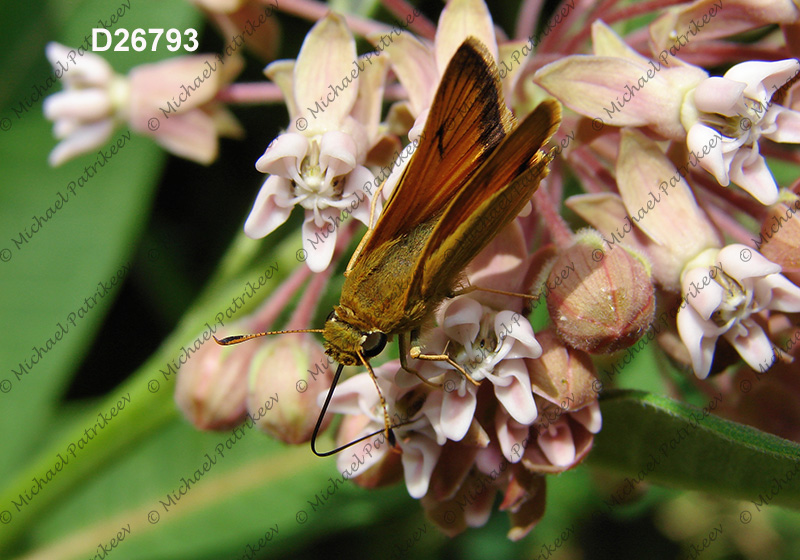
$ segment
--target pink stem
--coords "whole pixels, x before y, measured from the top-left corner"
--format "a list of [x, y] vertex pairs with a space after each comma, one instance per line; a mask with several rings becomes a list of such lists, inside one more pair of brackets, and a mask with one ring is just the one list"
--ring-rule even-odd
[[[281, 0], [279, 4], [279, 9], [286, 13], [292, 14], [311, 21], [318, 21], [327, 15], [331, 10], [328, 5], [312, 0]], [[358, 16], [347, 14], [342, 14], [349, 28], [358, 35], [365, 36], [376, 33], [385, 33], [391, 30], [391, 26]], [[272, 5], [269, 0], [262, 0], [262, 2]]]
[[743, 226], [735, 220], [735, 218], [728, 212], [714, 205], [709, 205], [706, 209], [713, 223], [721, 230], [738, 242], [747, 245], [752, 242], [755, 236]]
[[262, 330], [271, 326], [295, 294], [303, 285], [311, 273], [307, 266], [303, 265], [294, 270], [291, 274], [273, 293], [261, 307], [249, 320], [253, 330]]
[[357, 224], [352, 223], [337, 232], [337, 241], [330, 265], [323, 271], [312, 278], [286, 327], [287, 330], [314, 328], [309, 326], [315, 312], [321, 296], [340, 257], [349, 244]]
[[558, 209], [555, 206], [549, 194], [545, 188], [540, 187], [534, 195], [532, 200], [537, 211], [542, 218], [550, 233], [556, 246], [563, 249], [569, 247], [573, 241], [573, 233], [561, 216]]
[[[642, 15], [674, 5], [683, 3], [683, 0], [650, 0], [643, 2], [630, 4], [624, 8], [614, 13], [603, 15], [602, 19], [608, 25]], [[601, 18], [599, 14], [594, 14], [586, 23], [585, 27], [571, 39], [567, 45], [561, 48], [561, 52], [571, 53], [583, 44], [591, 35], [591, 23]]]
[[312, 319], [321, 295], [324, 290], [333, 270], [333, 266], [329, 266], [326, 270], [313, 276], [311, 281], [306, 288], [299, 302], [286, 327], [286, 330], [294, 330], [312, 328], [310, 325]]
[[759, 146], [761, 155], [772, 157], [800, 165], [800, 154], [797, 149], [793, 147], [791, 148], [770, 143], [765, 142]]
[[384, 92], [384, 101], [399, 101], [408, 99], [408, 94], [406, 89], [402, 85], [398, 84], [390, 84], [385, 87]]
[[597, 154], [587, 146], [579, 146], [570, 154], [569, 161], [570, 165], [582, 178], [581, 182], [587, 193], [597, 194], [598, 193], [616, 193], [616, 181], [614, 177], [599, 160]]
[[216, 99], [222, 102], [240, 104], [254, 104], [277, 103], [283, 102], [284, 98], [283, 94], [279, 87], [273, 83], [267, 82], [258, 82], [256, 83], [238, 83], [229, 85], [217, 94]]
[[682, 60], [698, 66], [712, 67], [752, 60], [774, 61], [788, 58], [790, 54], [787, 48], [783, 46], [779, 47], [765, 46], [737, 43], [733, 44], [728, 42], [718, 41], [706, 41], [694, 47], [691, 43], [681, 49], [679, 55]]
[[[401, 23], [405, 23], [409, 17], [413, 17], [413, 11], [417, 9], [404, 0], [383, 0], [383, 4]], [[436, 32], [436, 26], [428, 19], [423, 14], [414, 18], [412, 22], [408, 25], [408, 29], [420, 36], [426, 38], [434, 40]]]
[[723, 187], [708, 173], [698, 171], [692, 173], [689, 183], [694, 186], [702, 186], [711, 194], [724, 202], [726, 204], [758, 219], [765, 216], [765, 210], [763, 206], [750, 196], [741, 192], [737, 192], [738, 188], [732, 185], [728, 187]]
[[521, 6], [514, 35], [515, 39], [524, 39], [533, 35], [537, 28], [542, 5], [542, 0], [524, 0]]
[[[580, 5], [571, 4], [575, 7], [568, 11], [565, 18], [560, 14], [566, 5], [566, 1], [563, 1], [557, 5], [541, 32], [542, 36], [536, 51], [537, 53], [545, 53], [554, 50], [552, 47], [561, 43], [569, 30], [576, 24], [580, 22], [580, 15], [585, 12], [587, 4], [591, 5], [591, 1], [584, 0]], [[562, 19], [557, 25], [555, 19], [557, 15]], [[585, 27], [589, 23], [583, 23]], [[546, 36], [543, 32], [547, 31]]]

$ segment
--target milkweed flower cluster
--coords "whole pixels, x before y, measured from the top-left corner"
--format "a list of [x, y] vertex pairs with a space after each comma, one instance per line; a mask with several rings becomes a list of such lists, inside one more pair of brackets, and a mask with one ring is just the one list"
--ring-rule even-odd
[[[264, 179], [243, 228], [252, 239], [265, 238], [286, 222], [297, 205], [302, 213], [303, 268], [268, 299], [263, 308], [277, 309], [301, 292], [304, 280], [314, 273], [289, 328], [307, 328], [328, 277], [341, 262], [359, 224], [371, 227], [414, 153], [449, 59], [469, 36], [476, 38], [493, 58], [505, 101], [519, 122], [543, 100], [553, 97], [567, 108], [559, 131], [549, 147], [550, 171], [526, 211], [495, 237], [463, 274], [463, 285], [484, 287], [447, 300], [420, 333], [424, 352], [449, 359], [409, 361], [413, 374], [393, 360], [341, 382], [330, 399], [329, 413], [345, 415], [336, 435], [339, 445], [360, 441], [338, 456], [339, 471], [367, 489], [401, 481], [447, 535], [486, 523], [498, 493], [511, 522], [510, 539], [523, 538], [543, 516], [547, 475], [571, 469], [585, 459], [602, 424], [598, 396], [602, 389], [594, 364], [648, 343], [690, 372], [698, 385], [713, 375], [742, 376], [742, 368], [784, 370], [798, 354], [793, 332], [800, 316], [800, 182], [775, 161], [800, 162], [787, 147], [800, 142], [799, 52], [787, 35], [800, 19], [796, 3], [699, 0], [659, 9], [652, 3], [627, 6], [613, 0], [578, 9], [574, 0], [562, 1], [548, 21], [538, 19], [536, 2], [524, 0], [512, 38], [500, 31], [483, 0], [448, 0], [436, 26], [415, 9], [392, 25], [333, 12], [311, 0], [292, 9], [314, 21], [295, 59], [270, 61], [264, 72], [270, 83], [257, 84], [265, 102], [284, 101], [290, 120], [254, 164]], [[152, 138], [173, 153], [205, 164], [215, 159], [218, 136], [239, 131], [226, 103], [255, 100], [231, 83], [242, 65], [238, 57], [183, 57], [135, 68], [126, 76], [117, 75], [103, 59], [87, 52], [78, 70], [63, 78], [65, 90], [48, 98], [44, 110], [61, 142], [50, 156], [54, 165], [102, 145], [121, 122]], [[332, 360], [308, 333], [281, 341], [261, 340], [239, 360], [217, 349], [186, 365], [175, 397], [187, 418], [203, 429], [222, 429], [246, 420], [279, 387], [281, 412], [255, 425], [291, 444], [311, 440], [316, 416], [326, 398]], [[148, 120], [188, 80], [216, 59], [224, 69], [182, 104], [163, 129], [154, 131]], [[222, 28], [230, 29], [254, 7], [248, 2], [201, 2]], [[570, 178], [584, 191], [563, 200], [577, 218], [569, 225], [558, 211]], [[257, 329], [269, 329], [277, 313], [255, 312], [245, 325]], [[656, 16], [648, 26], [618, 35], [645, 8]], [[550, 323], [535, 333], [528, 316], [543, 304]], [[384, 414], [392, 419], [395, 446], [384, 439]], [[67, 47], [50, 45], [47, 54], [54, 66]], [[765, 32], [743, 44], [740, 33], [767, 26]], [[375, 48], [358, 54], [355, 32]], [[508, 295], [514, 291], [536, 295], [532, 302]]]

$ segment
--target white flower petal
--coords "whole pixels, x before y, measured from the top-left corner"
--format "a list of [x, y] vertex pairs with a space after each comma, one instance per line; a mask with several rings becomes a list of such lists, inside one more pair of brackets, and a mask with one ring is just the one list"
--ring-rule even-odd
[[60, 69], [63, 73], [61, 77], [66, 86], [70, 86], [74, 83], [79, 83], [85, 86], [105, 86], [110, 82], [114, 74], [112, 67], [101, 57], [90, 52], [85, 52], [82, 56], [77, 49], [71, 49], [58, 43], [52, 42], [46, 45], [45, 54], [54, 69]]
[[[382, 417], [376, 416], [374, 412], [379, 399], [375, 386], [369, 374], [365, 372], [354, 376], [337, 384], [334, 394], [329, 405], [328, 412], [333, 413], [352, 415], [362, 414], [367, 416], [383, 425]], [[317, 398], [318, 405], [322, 407], [329, 391], [322, 391]]]
[[357, 163], [357, 150], [356, 143], [350, 135], [337, 130], [327, 132], [322, 135], [319, 160], [321, 168], [326, 170], [326, 180], [329, 181], [336, 177], [348, 173], [354, 169]]
[[470, 346], [480, 332], [480, 321], [483, 315], [483, 308], [480, 303], [468, 297], [459, 297], [450, 301], [444, 311], [444, 319], [442, 322], [442, 327], [447, 335], [460, 344], [465, 347]]
[[781, 266], [770, 261], [758, 252], [742, 244], [731, 244], [720, 250], [718, 257], [720, 263], [726, 274], [741, 282], [749, 278], [756, 278], [781, 272]]
[[69, 119], [78, 119], [84, 121], [93, 121], [107, 117], [111, 117], [113, 113], [111, 100], [106, 90], [97, 88], [77, 90], [66, 90], [52, 95], [44, 100], [43, 109], [45, 117], [50, 120]]
[[530, 429], [528, 425], [522, 424], [511, 418], [503, 407], [497, 407], [495, 415], [495, 423], [497, 438], [504, 457], [511, 463], [519, 462], [524, 452], [523, 442], [528, 438]]
[[764, 205], [772, 205], [778, 201], [778, 187], [763, 157], [759, 155], [754, 156], [744, 149], [739, 149], [730, 165], [730, 179]]
[[677, 315], [677, 326], [680, 337], [689, 352], [692, 361], [693, 369], [698, 378], [704, 379], [708, 376], [713, 359], [715, 345], [720, 333], [714, 335], [709, 321], [705, 321], [692, 307], [688, 306], [680, 309]]
[[[357, 97], [358, 85], [358, 78], [352, 78], [351, 73], [355, 71], [357, 55], [355, 41], [342, 16], [331, 12], [315, 24], [306, 36], [297, 58], [294, 70], [294, 92], [298, 110], [308, 121], [308, 134], [319, 133], [337, 129], [351, 110]], [[316, 107], [318, 112], [313, 114], [308, 110]]]
[[202, 110], [194, 109], [177, 115], [162, 123], [157, 133], [152, 135], [154, 140], [165, 149], [179, 156], [208, 166], [217, 157], [218, 147], [218, 142], [215, 123], [212, 117]]
[[406, 485], [410, 496], [417, 499], [422, 498], [428, 491], [431, 475], [441, 454], [442, 447], [427, 437], [420, 435], [414, 435], [406, 442], [401, 443], [403, 452], [401, 457]]
[[[373, 177], [372, 173], [366, 167], [358, 165], [347, 175], [344, 187], [342, 193], [342, 199], [348, 201], [349, 205], [349, 212], [357, 219], [366, 225], [368, 225], [371, 200], [368, 196], [369, 192], [374, 192]], [[380, 204], [376, 208], [376, 216], [380, 211]]]
[[442, 11], [437, 28], [435, 41], [436, 59], [439, 74], [443, 75], [450, 60], [460, 46], [468, 37], [473, 36], [480, 40], [488, 49], [496, 62], [498, 58], [498, 48], [492, 18], [487, 6], [483, 0], [450, 0]]
[[[507, 347], [508, 351], [502, 353], [502, 357], [507, 360], [521, 358], [539, 358], [542, 354], [542, 347], [536, 339], [532, 326], [527, 318], [513, 311], [505, 310], [496, 314], [494, 327], [503, 348]], [[498, 349], [498, 356], [501, 353]]]
[[561, 467], [569, 467], [575, 460], [576, 454], [576, 450], [571, 430], [567, 422], [563, 421], [558, 422], [550, 425], [538, 438], [538, 444], [547, 459], [554, 465]]
[[452, 391], [444, 395], [442, 404], [441, 417], [441, 425], [442, 431], [448, 439], [455, 441], [460, 441], [467, 433], [472, 422], [476, 407], [477, 400], [474, 387], [470, 384], [462, 397], [458, 391]]
[[774, 91], [782, 86], [797, 73], [800, 68], [800, 62], [794, 59], [788, 59], [774, 62], [754, 61], [748, 61], [735, 65], [724, 74], [724, 78], [746, 83], [748, 87], [743, 93], [749, 97], [759, 100], [764, 97], [770, 99]]
[[51, 152], [48, 158], [49, 164], [55, 167], [76, 156], [93, 150], [102, 146], [108, 141], [111, 136], [114, 129], [114, 122], [111, 118], [93, 123], [82, 125], [71, 135], [66, 139], [59, 143]]
[[[389, 445], [376, 446], [370, 453], [358, 453], [361, 463], [358, 467], [359, 472], [364, 472], [381, 461], [390, 448]], [[343, 452], [338, 454], [336, 463], [338, 472], [350, 471], [354, 461], [353, 455]], [[367, 428], [357, 435], [354, 440], [367, 435], [377, 430], [375, 424], [369, 424]]]
[[728, 116], [741, 115], [746, 109], [742, 95], [748, 85], [740, 81], [719, 77], [709, 77], [698, 85], [692, 94], [695, 105], [700, 111], [707, 113], [717, 113]]
[[709, 153], [699, 160], [699, 164], [716, 178], [719, 184], [726, 187], [730, 182], [728, 174], [728, 170], [723, 153], [723, 143], [717, 142], [715, 147], [709, 149], [715, 136], [720, 136], [718, 132], [711, 128], [702, 124], [698, 123], [690, 127], [687, 136], [687, 145], [690, 151], [697, 153], [702, 152], [704, 146]]
[[300, 134], [288, 132], [280, 135], [271, 142], [264, 153], [257, 161], [255, 167], [259, 172], [277, 175], [289, 179], [294, 179], [298, 171], [300, 164], [307, 154], [309, 149], [309, 139]]
[[771, 365], [773, 358], [772, 344], [763, 329], [751, 320], [746, 320], [747, 334], [744, 336], [731, 336], [730, 332], [725, 334], [726, 337], [749, 366], [755, 370], [760, 370], [760, 365], [766, 362]]
[[81, 122], [75, 119], [59, 119], [54, 123], [53, 130], [53, 135], [60, 140], [68, 137], [80, 128]]
[[[712, 273], [709, 269], [698, 267], [687, 272], [684, 277], [682, 284], [684, 297], [690, 306], [699, 312], [700, 316], [705, 320], [709, 320], [711, 316], [719, 307], [722, 304], [725, 292], [724, 288], [712, 279]], [[714, 277], [722, 272], [718, 269], [714, 269], [713, 273]]]
[[495, 372], [505, 379], [512, 381], [505, 386], [494, 384], [495, 394], [498, 400], [508, 412], [511, 417], [518, 422], [525, 425], [530, 425], [536, 420], [538, 413], [531, 387], [530, 377], [523, 360], [505, 360], [495, 368]]
[[296, 122], [300, 114], [294, 94], [294, 76], [295, 60], [282, 59], [270, 63], [264, 70], [264, 75], [278, 86], [283, 94], [287, 107], [292, 125], [296, 127]]
[[336, 244], [337, 232], [335, 228], [332, 233], [328, 231], [329, 223], [318, 227], [314, 222], [314, 217], [312, 211], [307, 211], [307, 215], [302, 227], [303, 243], [303, 248], [306, 253], [306, 263], [313, 272], [322, 272], [328, 267], [331, 261]]
[[264, 183], [258, 194], [251, 211], [244, 225], [245, 234], [252, 239], [257, 239], [265, 237], [286, 221], [292, 210], [293, 206], [291, 202], [291, 181], [272, 174]]
[[800, 112], [788, 109], [777, 105], [773, 105], [765, 118], [770, 118], [774, 121], [776, 126], [774, 131], [761, 133], [767, 138], [775, 142], [784, 143], [800, 143]]
[[758, 279], [755, 284], [756, 300], [764, 308], [777, 311], [792, 313], [800, 312], [800, 288], [791, 282], [781, 274], [770, 274], [762, 278]]
[[590, 404], [576, 411], [571, 411], [571, 417], [585, 427], [590, 433], [598, 433], [602, 427], [602, 417], [600, 407], [598, 401], [592, 401]]

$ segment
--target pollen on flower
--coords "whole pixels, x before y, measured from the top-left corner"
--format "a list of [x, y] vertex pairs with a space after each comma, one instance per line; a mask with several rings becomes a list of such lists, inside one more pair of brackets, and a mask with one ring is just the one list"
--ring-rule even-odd
[[717, 339], [723, 335], [751, 368], [756, 369], [773, 355], [773, 346], [758, 319], [763, 312], [800, 312], [800, 289], [780, 274], [781, 268], [753, 250], [739, 244], [732, 244], [720, 250], [709, 249], [690, 261], [682, 276], [684, 299], [677, 316], [677, 325], [680, 337], [690, 354], [695, 374], [702, 379], [709, 375]]
[[719, 272], [714, 280], [724, 288], [724, 298], [718, 309], [711, 316], [713, 321], [720, 327], [724, 327], [730, 325], [731, 321], [746, 319], [749, 315], [757, 310], [753, 298], [739, 282], [727, 274]]

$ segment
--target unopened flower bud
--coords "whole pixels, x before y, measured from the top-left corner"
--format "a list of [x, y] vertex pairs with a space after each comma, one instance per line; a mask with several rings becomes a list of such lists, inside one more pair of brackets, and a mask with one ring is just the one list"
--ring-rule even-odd
[[[249, 376], [249, 388], [247, 396], [247, 409], [258, 427], [281, 441], [292, 444], [307, 442], [311, 439], [321, 408], [317, 403], [317, 397], [321, 392], [330, 388], [333, 372], [321, 345], [308, 334], [286, 334], [266, 340], [252, 360]], [[322, 432], [329, 424], [333, 415], [328, 414], [321, 427]]]
[[546, 481], [544, 476], [527, 471], [522, 468], [514, 468], [514, 476], [510, 479], [505, 492], [503, 502], [498, 508], [502, 511], [508, 511], [511, 527], [507, 535], [510, 541], [518, 541], [527, 535], [541, 519], [545, 512], [546, 492]]
[[597, 399], [602, 386], [595, 374], [595, 369], [588, 354], [582, 351], [564, 345], [554, 332], [549, 329], [537, 333], [537, 340], [541, 343], [543, 353], [539, 359], [525, 359], [531, 379], [531, 383], [534, 392], [552, 403], [563, 407], [565, 411], [576, 411]]
[[558, 256], [553, 263], [545, 283], [549, 291], [547, 299], [549, 313], [559, 335], [566, 343], [574, 348], [592, 353], [609, 353], [629, 346], [638, 340], [652, 322], [654, 311], [654, 289], [652, 284], [650, 267], [646, 261], [631, 250], [621, 246], [606, 248], [600, 236], [591, 231], [579, 236], [577, 242]]
[[241, 423], [246, 415], [247, 374], [250, 362], [258, 346], [257, 344], [246, 344], [234, 347], [224, 347], [217, 344], [212, 340], [204, 340], [201, 346], [192, 353], [190, 344], [186, 346], [187, 360], [180, 362], [182, 355], [172, 361], [180, 363], [174, 397], [178, 407], [189, 421], [198, 428], [206, 430], [229, 430]]
[[797, 285], [800, 285], [800, 215], [800, 197], [794, 193], [781, 195], [784, 200], [770, 208], [768, 216], [762, 225], [759, 238], [756, 242], [756, 248], [769, 260], [781, 266], [783, 275]]

